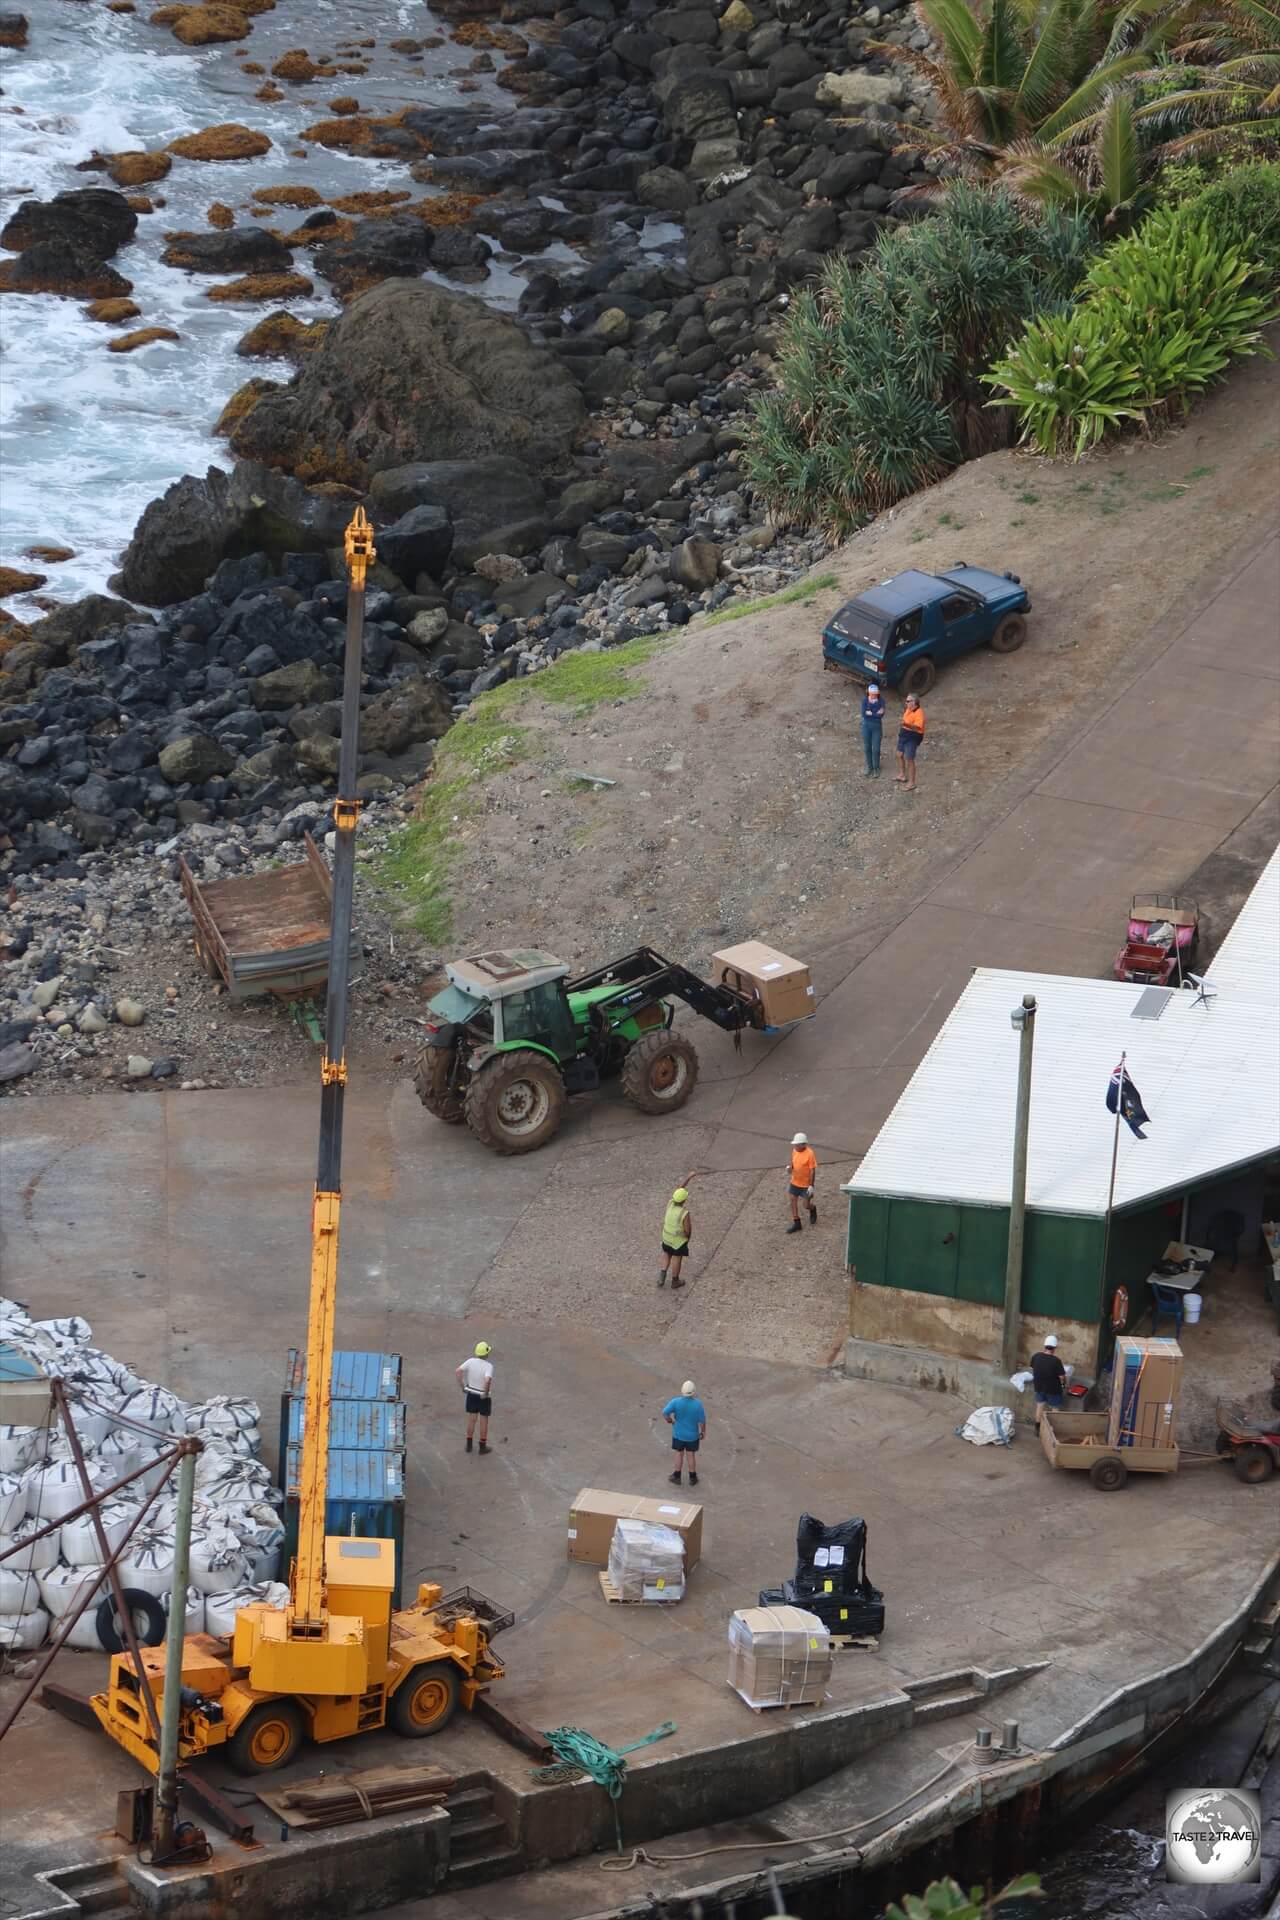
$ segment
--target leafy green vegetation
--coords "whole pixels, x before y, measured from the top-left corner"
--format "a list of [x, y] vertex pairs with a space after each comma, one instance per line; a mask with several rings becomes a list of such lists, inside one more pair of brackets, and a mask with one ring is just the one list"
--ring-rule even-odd
[[1025, 1873], [1007, 1884], [1000, 1892], [988, 1895], [978, 1886], [967, 1893], [952, 1879], [931, 1882], [923, 1896], [906, 1895], [901, 1906], [893, 1902], [886, 1910], [886, 1920], [998, 1920], [998, 1910], [1004, 1902], [1029, 1896], [1039, 1897], [1042, 1890], [1038, 1873]]
[[774, 595], [725, 606], [706, 616], [700, 624], [705, 627], [740, 619], [752, 614], [801, 601], [807, 602], [819, 592], [829, 590], [839, 585], [835, 574], [824, 574], [812, 580], [803, 580]]
[[797, 295], [779, 346], [777, 392], [758, 403], [745, 454], [751, 484], [781, 518], [824, 523], [842, 533], [1005, 439], [984, 403], [981, 375], [1025, 319], [1067, 300], [1079, 279], [1093, 241], [1086, 220], [1054, 209], [1042, 215], [1027, 214], [1006, 194], [957, 183], [931, 217], [883, 231], [860, 266], [837, 256], [828, 261], [818, 288]]
[[1214, 232], [1225, 235], [1247, 251], [1270, 286], [1280, 286], [1280, 164], [1272, 162], [1240, 167], [1204, 188], [1187, 203], [1195, 214], [1204, 218]]
[[1260, 329], [1271, 316], [1269, 297], [1255, 286], [1255, 268], [1229, 235], [1218, 232], [1191, 204], [1157, 210], [1136, 235], [1114, 242], [1091, 264], [1080, 301], [1071, 309], [1036, 319], [985, 378], [999, 393], [993, 404], [1017, 409], [1022, 435], [1043, 452], [1081, 454], [1127, 423], [1146, 423], [1155, 411], [1186, 406], [1237, 358], [1266, 351]]
[[369, 867], [372, 883], [403, 911], [409, 924], [432, 943], [443, 944], [451, 934], [453, 910], [447, 882], [456, 853], [457, 830], [476, 805], [478, 790], [489, 776], [519, 764], [528, 747], [528, 728], [519, 724], [519, 714], [536, 700], [584, 713], [604, 702], [629, 698], [643, 691], [646, 683], [630, 671], [646, 662], [664, 642], [654, 635], [599, 653], [572, 652], [538, 674], [509, 682], [477, 697], [468, 712], [438, 743], [430, 776], [422, 788], [416, 814]]

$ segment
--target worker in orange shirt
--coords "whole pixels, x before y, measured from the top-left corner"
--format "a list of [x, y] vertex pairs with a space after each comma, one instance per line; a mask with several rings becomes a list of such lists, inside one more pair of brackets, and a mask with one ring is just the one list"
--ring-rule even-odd
[[925, 732], [925, 714], [916, 696], [909, 694], [906, 699], [897, 740], [897, 758], [899, 771], [895, 778], [899, 784], [903, 784], [908, 792], [914, 792], [916, 787], [916, 757]]
[[817, 1223], [817, 1210], [815, 1202], [815, 1191], [817, 1160], [805, 1133], [799, 1131], [793, 1136], [789, 1166], [789, 1192], [791, 1212], [791, 1223], [786, 1230], [789, 1234], [803, 1231], [799, 1210], [801, 1199], [807, 1200], [810, 1225]]

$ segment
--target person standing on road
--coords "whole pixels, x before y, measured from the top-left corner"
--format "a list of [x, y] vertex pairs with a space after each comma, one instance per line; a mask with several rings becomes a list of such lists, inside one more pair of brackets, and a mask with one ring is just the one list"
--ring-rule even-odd
[[879, 778], [883, 724], [886, 709], [885, 702], [877, 684], [873, 682], [867, 688], [860, 705], [861, 736], [864, 755], [866, 778]]
[[492, 1347], [487, 1341], [481, 1340], [476, 1344], [473, 1355], [464, 1360], [455, 1370], [455, 1375], [464, 1394], [467, 1419], [465, 1449], [467, 1453], [473, 1452], [473, 1437], [479, 1420], [479, 1452], [482, 1456], [491, 1452], [487, 1439], [492, 1400], [493, 1367], [491, 1361]]
[[682, 1484], [682, 1471], [687, 1461], [690, 1487], [698, 1485], [697, 1458], [700, 1445], [705, 1435], [707, 1422], [705, 1409], [697, 1394], [694, 1382], [686, 1380], [681, 1387], [680, 1395], [671, 1399], [663, 1409], [663, 1417], [673, 1429], [672, 1448], [677, 1454], [676, 1468], [668, 1477], [676, 1485]]
[[1059, 1409], [1063, 1406], [1067, 1378], [1065, 1368], [1057, 1353], [1059, 1343], [1056, 1335], [1051, 1333], [1045, 1337], [1043, 1348], [1031, 1357], [1032, 1380], [1036, 1405]]
[[916, 790], [916, 757], [925, 733], [925, 714], [916, 696], [909, 694], [906, 699], [897, 740], [897, 757], [899, 769], [896, 779], [899, 784], [903, 784], [909, 793]]
[[802, 1232], [799, 1210], [801, 1200], [807, 1200], [810, 1225], [815, 1225], [817, 1221], [815, 1190], [817, 1166], [816, 1156], [809, 1144], [807, 1134], [798, 1131], [793, 1137], [788, 1171], [791, 1223], [786, 1230], [788, 1234]]
[[659, 1287], [665, 1286], [669, 1271], [673, 1290], [683, 1288], [686, 1284], [681, 1275], [681, 1264], [688, 1250], [692, 1229], [692, 1219], [687, 1204], [689, 1199], [688, 1186], [694, 1177], [692, 1173], [685, 1177], [685, 1182], [674, 1191], [665, 1211], [662, 1233], [662, 1258], [658, 1278]]

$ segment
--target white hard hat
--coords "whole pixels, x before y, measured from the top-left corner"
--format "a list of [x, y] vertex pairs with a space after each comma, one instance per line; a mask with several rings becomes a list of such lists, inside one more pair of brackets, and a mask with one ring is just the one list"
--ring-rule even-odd
[[797, 1132], [793, 1137], [791, 1144], [794, 1146], [802, 1146], [808, 1144], [808, 1136], [803, 1132]]
[[1059, 1342], [1057, 1335], [1051, 1333], [1045, 1337], [1044, 1346], [1047, 1349], [1057, 1349]]

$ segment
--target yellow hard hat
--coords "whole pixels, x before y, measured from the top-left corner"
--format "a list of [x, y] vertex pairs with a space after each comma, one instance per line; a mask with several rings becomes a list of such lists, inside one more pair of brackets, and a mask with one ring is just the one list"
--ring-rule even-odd
[[689, 1198], [688, 1192], [685, 1188], [681, 1187], [673, 1192], [672, 1199], [673, 1203], [681, 1204]]
[[491, 1346], [487, 1341], [481, 1340], [476, 1345], [474, 1351], [476, 1357], [485, 1358], [489, 1357], [492, 1351]]

